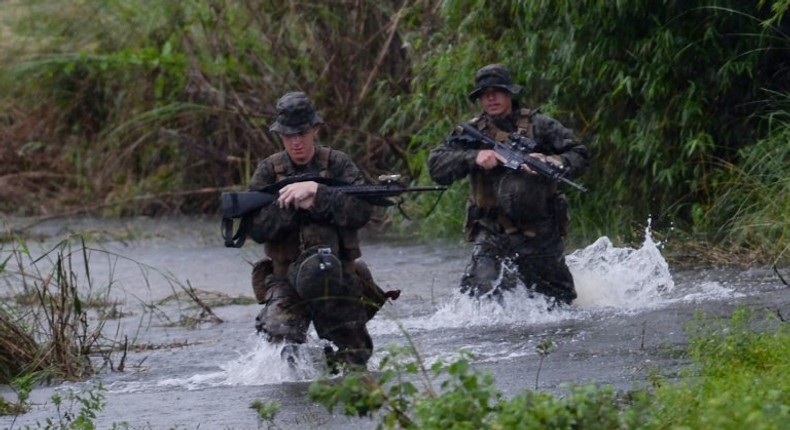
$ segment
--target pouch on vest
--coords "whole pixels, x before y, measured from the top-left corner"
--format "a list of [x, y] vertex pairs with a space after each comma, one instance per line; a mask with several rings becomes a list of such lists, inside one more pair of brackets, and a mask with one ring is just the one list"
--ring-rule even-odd
[[338, 232], [336, 227], [329, 225], [310, 223], [305, 223], [301, 226], [300, 233], [300, 246], [306, 251], [311, 248], [320, 247], [324, 247], [329, 248], [335, 254], [339, 253], [340, 243]]
[[550, 216], [548, 205], [551, 189], [548, 183], [542, 177], [514, 171], [505, 173], [500, 179], [496, 187], [497, 209], [499, 214], [507, 218], [517, 227], [543, 220]]
[[325, 312], [329, 311], [336, 299], [342, 299], [347, 296], [343, 283], [343, 270], [341, 262], [332, 252], [331, 247], [318, 245], [309, 248], [300, 254], [299, 258], [290, 265], [288, 271], [288, 280], [296, 290], [301, 299], [309, 303], [313, 311]]

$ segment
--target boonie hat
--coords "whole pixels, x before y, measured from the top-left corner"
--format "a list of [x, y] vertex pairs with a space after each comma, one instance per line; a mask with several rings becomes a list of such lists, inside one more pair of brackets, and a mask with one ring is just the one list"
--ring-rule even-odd
[[479, 69], [475, 75], [475, 88], [468, 96], [469, 100], [473, 102], [480, 97], [484, 90], [491, 87], [499, 88], [507, 91], [514, 95], [518, 94], [522, 87], [513, 83], [511, 78], [509, 69], [503, 64], [489, 64]]
[[321, 116], [315, 109], [309, 97], [303, 92], [290, 92], [283, 95], [276, 103], [277, 117], [275, 121], [269, 128], [270, 131], [279, 133], [285, 135], [290, 135], [302, 133], [317, 124], [323, 124], [324, 122]]

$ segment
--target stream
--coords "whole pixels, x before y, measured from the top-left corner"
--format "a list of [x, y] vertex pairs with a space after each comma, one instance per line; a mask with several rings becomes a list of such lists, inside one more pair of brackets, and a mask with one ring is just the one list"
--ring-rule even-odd
[[[224, 248], [217, 219], [199, 218], [101, 220], [81, 218], [43, 222], [28, 231], [31, 258], [44, 257], [36, 265], [48, 264], [58, 243], [68, 238], [80, 287], [112, 303], [113, 318], [106, 320], [104, 336], [148, 347], [130, 351], [124, 359], [116, 352], [107, 360], [97, 359], [98, 374], [92, 381], [39, 386], [31, 394], [32, 411], [18, 417], [0, 417], [0, 429], [37, 427], [58, 412], [50, 399], [52, 394], [89, 389], [97, 380], [104, 384], [106, 405], [95, 421], [100, 429], [125, 422], [132, 428], [171, 429], [246, 429], [267, 428], [250, 406], [253, 400], [278, 401], [282, 408], [273, 422], [281, 429], [374, 429], [375, 421], [332, 414], [306, 396], [310, 383], [323, 377], [325, 369], [316, 353], [323, 344], [312, 329], [304, 358], [291, 367], [280, 358], [280, 349], [255, 334], [254, 319], [261, 305], [253, 303], [250, 282], [251, 263], [262, 257], [262, 246], [250, 242], [240, 249]], [[666, 262], [648, 229], [640, 247], [615, 247], [606, 236], [568, 254], [568, 263], [577, 285], [578, 298], [571, 307], [549, 311], [545, 300], [517, 291], [505, 293], [503, 303], [473, 300], [455, 292], [472, 247], [464, 242], [422, 242], [415, 238], [383, 239], [370, 234], [363, 236], [363, 257], [382, 289], [401, 289], [399, 300], [388, 303], [368, 325], [376, 349], [368, 369], [376, 371], [388, 346], [412, 344], [427, 363], [450, 360], [463, 350], [473, 353], [475, 368], [492, 373], [498, 387], [507, 397], [533, 388], [561, 394], [566, 384], [602, 383], [624, 390], [640, 386], [655, 370], [671, 378], [686, 364], [681, 353], [686, 343], [684, 328], [697, 311], [728, 317], [739, 305], [790, 317], [790, 291], [771, 268], [756, 267], [745, 270], [731, 267], [677, 271]], [[0, 300], [7, 300], [23, 287], [12, 276], [0, 283]], [[184, 293], [191, 288], [221, 322], [200, 318], [200, 308]], [[548, 339], [555, 345], [540, 364], [538, 344]], [[24, 225], [31, 220], [9, 218], [7, 227]], [[16, 399], [9, 387], [0, 386], [0, 396]], [[80, 237], [84, 239], [88, 250], [83, 253]], [[2, 259], [8, 258], [8, 247], [4, 246]]]

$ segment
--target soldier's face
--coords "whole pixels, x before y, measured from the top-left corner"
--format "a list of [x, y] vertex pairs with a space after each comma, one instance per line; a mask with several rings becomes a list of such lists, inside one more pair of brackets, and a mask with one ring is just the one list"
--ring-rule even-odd
[[314, 142], [318, 129], [317, 125], [301, 133], [285, 135], [281, 135], [284, 146], [292, 162], [299, 164], [306, 164], [311, 160], [315, 153], [315, 147]]
[[498, 116], [511, 113], [512, 111], [512, 102], [510, 93], [504, 90], [494, 87], [486, 88], [480, 97], [480, 101], [484, 111], [491, 116]]

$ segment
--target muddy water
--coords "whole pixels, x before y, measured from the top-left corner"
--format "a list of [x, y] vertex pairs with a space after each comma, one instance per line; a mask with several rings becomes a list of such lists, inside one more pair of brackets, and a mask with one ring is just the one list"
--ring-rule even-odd
[[[626, 389], [639, 385], [654, 369], [670, 376], [684, 364], [678, 353], [685, 343], [683, 328], [697, 310], [725, 316], [741, 304], [790, 316], [790, 292], [770, 269], [722, 269], [679, 272], [669, 267], [647, 231], [643, 245], [633, 249], [614, 247], [605, 237], [569, 255], [568, 260], [580, 296], [570, 309], [548, 311], [544, 300], [520, 292], [506, 293], [504, 303], [479, 302], [457, 295], [455, 289], [471, 249], [464, 243], [420, 243], [414, 238], [386, 241], [369, 235], [363, 243], [364, 257], [382, 287], [402, 289], [401, 299], [387, 305], [368, 325], [377, 348], [369, 368], [376, 370], [386, 347], [413, 342], [426, 362], [452, 358], [462, 349], [474, 353], [477, 368], [493, 373], [499, 388], [507, 395], [534, 388], [560, 393], [566, 383], [599, 382]], [[253, 321], [260, 307], [251, 303], [250, 263], [260, 258], [261, 248], [251, 243], [240, 249], [223, 248], [216, 220], [185, 219], [169, 220], [138, 219], [125, 221], [69, 220], [40, 224], [31, 231], [39, 238], [28, 242], [33, 256], [45, 255], [59, 241], [78, 234], [86, 239], [90, 252], [82, 253], [80, 245], [73, 244], [75, 266], [87, 255], [89, 272], [79, 274], [81, 288], [116, 303], [114, 310], [124, 316], [108, 321], [104, 334], [113, 339], [125, 338], [151, 348], [131, 353], [123, 360], [124, 371], [117, 370], [122, 358], [117, 354], [96, 363], [103, 366], [98, 378], [107, 389], [105, 407], [96, 421], [101, 429], [126, 421], [132, 428], [237, 429], [267, 428], [249, 407], [252, 400], [279, 401], [283, 407], [275, 422], [280, 428], [374, 428], [375, 422], [332, 415], [306, 398], [307, 386], [322, 375], [321, 361], [310, 356], [323, 345], [313, 332], [296, 369], [283, 364], [278, 347], [266, 343], [254, 334]], [[36, 388], [32, 395], [33, 411], [18, 418], [0, 417], [0, 428], [18, 428], [39, 423], [57, 415], [50, 398], [54, 392], [86, 389], [88, 383]], [[222, 322], [189, 323], [200, 317], [200, 310], [183, 292], [191, 287]], [[556, 346], [539, 368], [538, 344], [549, 337]], [[20, 286], [12, 279], [0, 285], [0, 298], [18, 292]], [[24, 220], [9, 220], [10, 226], [24, 225]], [[0, 392], [10, 398], [8, 388], [2, 387]]]

